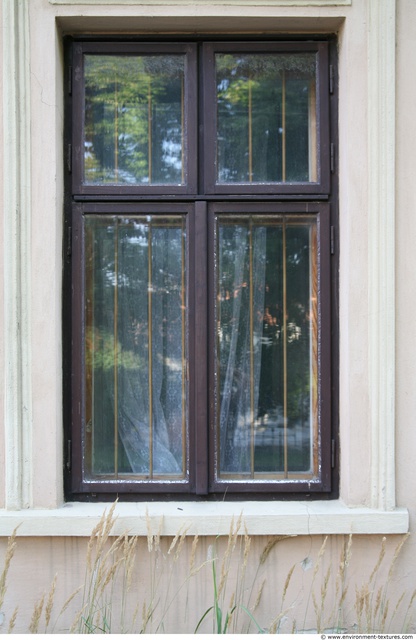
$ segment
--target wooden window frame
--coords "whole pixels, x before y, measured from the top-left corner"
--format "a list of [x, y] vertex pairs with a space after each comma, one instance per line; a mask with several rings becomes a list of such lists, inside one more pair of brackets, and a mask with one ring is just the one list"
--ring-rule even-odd
[[[65, 265], [64, 286], [72, 291], [70, 321], [64, 309], [64, 343], [71, 336], [72, 349], [64, 349], [65, 381], [64, 404], [72, 417], [66, 421], [65, 454], [65, 484], [67, 498], [79, 500], [112, 500], [116, 496], [127, 501], [152, 499], [183, 500], [336, 498], [338, 493], [337, 418], [337, 316], [337, 241], [337, 178], [331, 157], [336, 134], [336, 93], [329, 85], [329, 60], [334, 64], [335, 50], [334, 40], [320, 38], [316, 41], [276, 42], [204, 42], [130, 42], [70, 41], [66, 51], [71, 63], [72, 88], [67, 103], [66, 138], [68, 145], [66, 228], [65, 246], [71, 246]], [[83, 263], [82, 220], [84, 214], [130, 214], [166, 212], [168, 206], [170, 211], [185, 213], [187, 217], [188, 313], [189, 474], [186, 481], [170, 482], [156, 481], [85, 481], [83, 466], [83, 345]], [[216, 471], [216, 447], [214, 393], [214, 329], [215, 297], [213, 293], [213, 216], [220, 211], [224, 213], [265, 211], [270, 213], [311, 214], [318, 216], [319, 291], [320, 295], [318, 356], [319, 378], [319, 427], [320, 473], [317, 481], [228, 482], [218, 479]], [[206, 88], [213, 86], [212, 63], [205, 62], [208, 72], [200, 73], [199, 87], [197, 83], [197, 65], [212, 58], [214, 51], [269, 51], [314, 51], [318, 53], [318, 103], [320, 180], [315, 183], [215, 184], [212, 166], [215, 119], [210, 120]], [[83, 168], [82, 150], [83, 94], [82, 58], [85, 53], [109, 54], [166, 53], [185, 53], [190, 80], [185, 99], [187, 119], [187, 179], [185, 185], [87, 185], [82, 182]], [[198, 112], [203, 126], [198, 129]]]
[[329, 116], [329, 103], [327, 98], [329, 90], [328, 55], [328, 42], [303, 42], [292, 42], [278, 43], [262, 42], [240, 43], [226, 42], [204, 43], [203, 52], [205, 67], [205, 95], [211, 96], [215, 94], [215, 53], [257, 53], [313, 53], [317, 54], [317, 137], [319, 141], [317, 149], [318, 180], [314, 182], [281, 182], [243, 183], [239, 184], [231, 183], [217, 183], [215, 174], [216, 160], [216, 135], [217, 119], [214, 111], [214, 117], [210, 117], [212, 106], [207, 99], [204, 104], [204, 120], [206, 129], [205, 142], [205, 155], [206, 159], [205, 178], [205, 190], [206, 194], [227, 195], [253, 195], [272, 194], [276, 197], [287, 195], [311, 196], [330, 192]]

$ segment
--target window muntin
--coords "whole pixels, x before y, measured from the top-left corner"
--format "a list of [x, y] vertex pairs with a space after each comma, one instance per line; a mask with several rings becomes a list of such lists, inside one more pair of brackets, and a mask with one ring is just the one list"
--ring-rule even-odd
[[[96, 43], [74, 43], [73, 134], [73, 247], [72, 381], [73, 394], [71, 495], [167, 496], [182, 495], [283, 495], [331, 491], [331, 361], [329, 227], [329, 111], [327, 43], [222, 43], [194, 44]], [[146, 158], [134, 180], [116, 181], [115, 148], [125, 142], [117, 129], [123, 105], [107, 119], [104, 134], [113, 140], [109, 176], [85, 180], [90, 146], [84, 141], [102, 126], [88, 114], [91, 107], [88, 60], [122, 69], [129, 62], [162, 60], [164, 56], [185, 68], [181, 80], [181, 183], [149, 180], [149, 158], [154, 157], [153, 140], [147, 140]], [[217, 107], [216, 58], [225, 64], [239, 58], [271, 67], [273, 72], [253, 102], [238, 126], [242, 130], [265, 111], [273, 111], [274, 105], [259, 98], [269, 81], [280, 85], [280, 113], [289, 105], [288, 85], [303, 87], [297, 136], [301, 141], [299, 183], [282, 173], [297, 153], [278, 144], [272, 172], [266, 177], [259, 168], [260, 153], [252, 153], [252, 174], [243, 181], [218, 181], [220, 162], [217, 146], [219, 115]], [[175, 287], [182, 304], [169, 304], [173, 268], [169, 268], [169, 286], [154, 287], [155, 271], [161, 271], [152, 254], [165, 258], [180, 236], [182, 240], [180, 257], [176, 251]], [[243, 283], [221, 271], [226, 262], [227, 244], [242, 254]], [[153, 96], [149, 89], [144, 100], [149, 118], [141, 118], [133, 110], [134, 130], [141, 121], [148, 136], [153, 122]], [[230, 353], [218, 339], [228, 333], [231, 341], [237, 337], [238, 365], [229, 366]], [[237, 424], [239, 431], [236, 448], [244, 452], [237, 465], [229, 455], [230, 436]], [[222, 296], [224, 288], [241, 295], [242, 316], [230, 309], [230, 297]], [[245, 406], [239, 409], [235, 399], [238, 375], [250, 380], [243, 389]], [[173, 237], [156, 249], [152, 238], [157, 227]], [[179, 331], [167, 334], [161, 352], [155, 338], [167, 323]], [[309, 79], [289, 77], [296, 65], [309, 68]], [[139, 316], [138, 344], [132, 346], [132, 325]], [[123, 242], [133, 251], [131, 259], [122, 264]], [[137, 293], [126, 295], [127, 284], [135, 278]], [[259, 139], [251, 123], [252, 146], [263, 146]], [[107, 79], [103, 89], [114, 93], [115, 83]], [[148, 76], [132, 83], [149, 87]], [[276, 81], [277, 60], [285, 70]], [[266, 237], [266, 252], [259, 250], [262, 235]], [[239, 260], [227, 259], [235, 273]], [[106, 367], [108, 388], [102, 401]], [[238, 135], [227, 143], [236, 150]], [[286, 115], [286, 146], [290, 129]]]

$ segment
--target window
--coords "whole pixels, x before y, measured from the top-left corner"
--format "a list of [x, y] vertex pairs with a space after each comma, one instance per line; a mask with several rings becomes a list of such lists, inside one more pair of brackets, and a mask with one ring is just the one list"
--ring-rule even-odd
[[127, 499], [199, 496], [204, 498], [330, 496], [334, 489], [333, 454], [333, 339], [336, 334], [334, 295], [336, 288], [333, 235], [336, 219], [331, 112], [329, 41], [291, 42], [72, 42], [68, 130], [68, 198], [67, 231], [70, 244], [66, 281], [71, 297], [65, 336], [71, 335], [71, 352], [65, 355], [71, 374], [67, 379], [67, 406], [71, 408], [67, 442], [67, 494], [78, 499], [104, 498], [118, 495]]

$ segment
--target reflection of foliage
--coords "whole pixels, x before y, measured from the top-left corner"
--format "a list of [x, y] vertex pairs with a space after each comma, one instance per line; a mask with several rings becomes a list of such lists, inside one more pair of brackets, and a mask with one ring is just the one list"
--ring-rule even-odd
[[113, 334], [108, 331], [99, 330], [93, 327], [88, 327], [86, 331], [86, 354], [85, 358], [87, 367], [91, 366], [97, 369], [109, 370], [120, 366], [130, 370], [143, 368], [144, 365], [137, 353], [130, 350], [123, 349], [119, 340], [115, 341]]
[[[315, 79], [316, 54], [270, 55], [261, 54], [243, 55], [220, 55], [216, 59], [217, 82], [219, 181], [243, 182], [248, 180], [261, 181], [309, 181], [308, 139], [309, 133], [309, 86]], [[286, 148], [282, 146], [283, 126], [286, 134]], [[286, 176], [283, 176], [283, 155], [285, 155]], [[283, 98], [285, 103], [285, 119], [283, 123]]]
[[85, 139], [85, 174], [87, 182], [119, 182], [124, 183], [151, 182], [181, 182], [182, 162], [182, 90], [184, 66], [183, 56], [106, 56], [90, 55], [85, 58], [85, 90], [86, 94]]
[[[252, 268], [254, 289], [259, 288], [265, 290], [263, 295], [254, 294], [253, 307], [253, 317], [261, 319], [261, 334], [252, 336], [254, 350], [261, 348], [258, 416], [283, 413], [284, 378], [287, 384], [287, 404], [289, 425], [304, 420], [309, 411], [311, 380], [310, 353], [311, 335], [310, 300], [310, 262], [311, 258], [310, 225], [286, 224], [286, 324], [283, 317], [283, 224], [266, 225], [267, 234], [264, 250], [265, 269], [264, 282], [256, 281], [255, 269]], [[248, 235], [239, 235], [231, 224], [224, 224], [221, 228], [219, 297], [220, 301], [220, 325], [218, 333], [220, 343], [221, 367], [223, 380], [228, 364], [227, 358], [234, 333], [237, 329], [237, 362], [233, 378], [234, 387], [242, 387], [241, 374], [248, 354], [245, 350], [244, 336], [249, 322], [249, 262]], [[236, 283], [235, 278], [237, 257], [245, 243], [245, 262], [241, 283]], [[283, 358], [284, 326], [286, 326], [287, 370], [283, 369]], [[235, 301], [240, 296], [241, 302], [240, 317], [235, 317]], [[240, 220], [238, 226], [241, 230], [243, 226]]]
[[216, 56], [216, 67], [218, 72], [222, 73], [231, 71], [233, 75], [237, 75], [237, 70], [244, 75], [268, 75], [272, 74], [276, 77], [280, 77], [283, 72], [288, 72], [301, 76], [310, 78], [315, 73], [316, 63], [316, 55], [312, 53], [304, 53], [286, 54], [278, 53], [276, 54], [221, 54]]

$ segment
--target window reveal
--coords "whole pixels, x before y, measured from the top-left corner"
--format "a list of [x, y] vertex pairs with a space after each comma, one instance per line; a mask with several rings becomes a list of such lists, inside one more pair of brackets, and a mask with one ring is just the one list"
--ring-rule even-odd
[[[328, 130], [327, 43], [208, 43], [202, 44], [74, 43], [73, 50], [74, 75], [72, 133], [75, 160], [72, 178], [72, 227], [74, 251], [72, 258], [72, 456], [71, 495], [186, 495], [279, 495], [331, 490], [330, 232]], [[198, 342], [200, 323], [207, 324], [207, 341]], [[199, 109], [197, 95], [204, 95]]]

